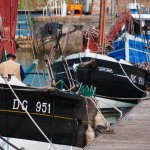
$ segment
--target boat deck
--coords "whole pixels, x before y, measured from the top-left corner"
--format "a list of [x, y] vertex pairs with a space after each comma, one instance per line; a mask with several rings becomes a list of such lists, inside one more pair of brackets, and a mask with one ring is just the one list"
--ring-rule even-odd
[[107, 133], [107, 132], [99, 136], [90, 144], [85, 147], [84, 150], [97, 150], [101, 149], [106, 150], [149, 150], [150, 148], [150, 103], [150, 99], [148, 100], [146, 100], [140, 103], [136, 106], [127, 114], [116, 123], [112, 128], [114, 129], [114, 133], [110, 134]]

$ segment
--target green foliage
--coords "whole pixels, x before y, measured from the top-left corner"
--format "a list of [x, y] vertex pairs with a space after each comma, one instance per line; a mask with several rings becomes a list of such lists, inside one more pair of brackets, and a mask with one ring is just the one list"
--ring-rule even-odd
[[[48, 0], [18, 0], [19, 5], [18, 3], [18, 9], [21, 10], [26, 10], [26, 8], [29, 10], [35, 10], [38, 6], [42, 7], [43, 5], [43, 9], [46, 5]], [[68, 3], [72, 3], [75, 1], [73, 0], [66, 0], [67, 5]]]
[[43, 9], [46, 5], [48, 0], [18, 0], [18, 9], [21, 10], [26, 10], [26, 9], [30, 10], [34, 10], [38, 8], [39, 7], [43, 7]]

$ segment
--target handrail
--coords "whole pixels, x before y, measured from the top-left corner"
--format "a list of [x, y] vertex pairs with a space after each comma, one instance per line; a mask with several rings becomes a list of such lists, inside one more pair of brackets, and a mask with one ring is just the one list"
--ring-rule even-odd
[[47, 15], [45, 16], [47, 16], [52, 13], [54, 15], [54, 9], [55, 11], [56, 14], [55, 15], [63, 15], [63, 9], [66, 9], [64, 8], [63, 8], [63, 4], [64, 0], [48, 0], [47, 4], [43, 9], [43, 16]]

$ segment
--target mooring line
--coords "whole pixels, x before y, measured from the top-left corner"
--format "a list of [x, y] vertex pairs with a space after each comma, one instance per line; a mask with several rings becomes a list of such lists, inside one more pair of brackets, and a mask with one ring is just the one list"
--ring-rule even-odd
[[135, 85], [129, 77], [122, 66], [120, 62], [118, 62], [123, 72], [128, 79], [132, 85], [140, 91], [144, 93], [146, 93], [146, 92]]
[[8, 82], [7, 79], [3, 78], [9, 87], [16, 98], [20, 104], [22, 108], [27, 114], [31, 120], [37, 128], [49, 143], [50, 144], [49, 149], [50, 150], [51, 148], [51, 146], [56, 150], [56, 149], [50, 140], [38, 125], [34, 120], [27, 110], [26, 109], [16, 94], [11, 86]]

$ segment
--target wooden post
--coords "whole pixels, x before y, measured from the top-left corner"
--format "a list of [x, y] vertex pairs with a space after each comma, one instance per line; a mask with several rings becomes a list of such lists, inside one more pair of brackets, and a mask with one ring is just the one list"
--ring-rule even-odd
[[104, 39], [105, 25], [105, 18], [106, 4], [106, 0], [100, 0], [100, 9], [99, 24], [100, 36], [99, 41], [100, 47], [101, 45], [103, 50]]

